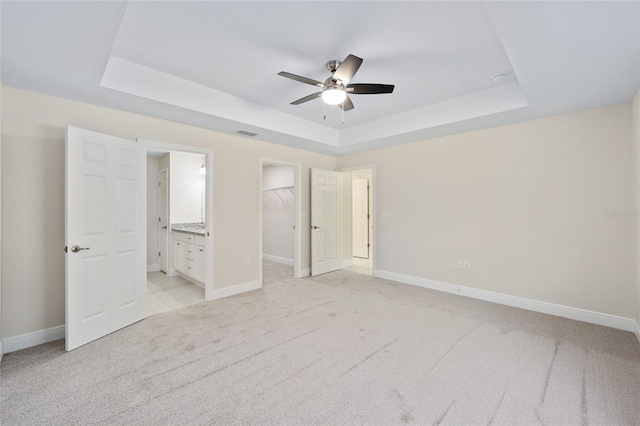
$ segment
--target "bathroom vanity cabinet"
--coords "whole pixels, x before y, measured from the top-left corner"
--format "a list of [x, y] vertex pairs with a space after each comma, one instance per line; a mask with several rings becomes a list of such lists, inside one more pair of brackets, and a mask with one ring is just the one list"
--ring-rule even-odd
[[173, 231], [174, 248], [173, 253], [174, 259], [174, 266], [175, 270], [193, 279], [201, 286], [205, 279], [205, 237], [194, 233], [179, 231]]

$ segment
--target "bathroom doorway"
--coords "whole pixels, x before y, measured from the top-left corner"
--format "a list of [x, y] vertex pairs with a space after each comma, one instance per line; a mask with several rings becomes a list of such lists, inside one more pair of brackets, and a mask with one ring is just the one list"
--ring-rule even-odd
[[212, 153], [187, 150], [180, 146], [147, 141], [147, 315], [152, 315], [196, 304], [212, 298], [213, 284], [212, 205], [212, 160]]

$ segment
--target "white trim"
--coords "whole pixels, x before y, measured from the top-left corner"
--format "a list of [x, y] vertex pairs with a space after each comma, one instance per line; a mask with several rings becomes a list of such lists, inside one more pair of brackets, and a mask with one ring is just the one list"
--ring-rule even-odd
[[256, 290], [262, 288], [262, 283], [258, 280], [254, 281], [241, 284], [231, 286], [220, 289], [214, 290], [212, 296], [211, 300], [216, 300], [235, 295], [242, 293], [251, 291]]
[[64, 324], [59, 326], [53, 327], [8, 338], [2, 339], [2, 343], [5, 353], [13, 352], [31, 347], [65, 338], [65, 328]]
[[262, 259], [265, 260], [278, 263], [285, 265], [293, 266], [294, 264], [294, 259], [290, 259], [282, 257], [266, 254], [262, 253]]
[[147, 272], [153, 272], [160, 271], [160, 265], [159, 263], [157, 264], [147, 265]]
[[637, 320], [635, 323], [635, 334], [639, 342], [640, 342], [640, 324]]
[[310, 276], [311, 272], [311, 270], [310, 268], [300, 269], [300, 276], [297, 278], [302, 278]]
[[375, 269], [372, 274], [376, 277], [395, 281], [416, 286], [460, 295], [472, 298], [528, 310], [590, 323], [627, 331], [634, 331], [635, 322], [632, 318], [627, 318], [546, 302], [514, 296], [442, 282], [390, 272]]
[[352, 259], [347, 259], [342, 261], [342, 268], [344, 268], [349, 267], [353, 265], [353, 259], [351, 258]]
[[170, 268], [167, 272], [167, 276], [179, 276], [179, 272], [174, 268]]

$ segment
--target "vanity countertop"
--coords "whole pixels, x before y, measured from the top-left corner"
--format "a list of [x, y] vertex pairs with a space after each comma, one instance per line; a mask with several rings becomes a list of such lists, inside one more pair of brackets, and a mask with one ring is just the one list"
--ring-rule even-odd
[[206, 234], [205, 227], [205, 223], [176, 223], [171, 225], [171, 230], [176, 231], [190, 233], [204, 236]]

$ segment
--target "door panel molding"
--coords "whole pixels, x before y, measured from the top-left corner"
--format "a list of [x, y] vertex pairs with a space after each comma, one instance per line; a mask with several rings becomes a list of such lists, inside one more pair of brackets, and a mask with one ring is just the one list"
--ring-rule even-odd
[[314, 276], [340, 269], [342, 265], [342, 172], [312, 168], [311, 173], [311, 275]]
[[69, 126], [67, 130], [65, 145], [66, 160], [65, 181], [65, 238], [68, 249], [65, 255], [65, 324], [66, 350], [69, 351], [129, 325], [146, 317], [146, 149], [133, 141]]

